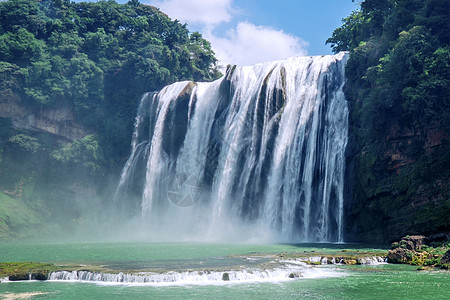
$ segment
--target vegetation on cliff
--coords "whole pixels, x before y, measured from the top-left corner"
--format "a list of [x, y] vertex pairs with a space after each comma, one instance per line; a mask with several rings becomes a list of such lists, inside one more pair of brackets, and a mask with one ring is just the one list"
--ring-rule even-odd
[[406, 263], [419, 266], [419, 270], [423, 270], [425, 266], [440, 267], [444, 269], [448, 269], [450, 265], [450, 240], [448, 236], [441, 234], [441, 236], [428, 237], [422, 236], [405, 236], [398, 242], [392, 243], [392, 248], [388, 254], [388, 262], [393, 263]]
[[362, 0], [359, 9], [343, 20], [343, 25], [335, 30], [328, 40], [334, 51], [350, 51], [351, 55], [346, 68], [347, 81], [345, 93], [351, 107], [350, 122], [350, 155], [354, 163], [353, 199], [348, 216], [348, 231], [357, 234], [354, 238], [369, 241], [395, 240], [407, 234], [423, 234], [450, 230], [450, 149], [448, 140], [450, 132], [450, 22], [450, 6], [447, 0]]
[[132, 0], [124, 4], [118, 4], [115, 0], [76, 3], [68, 0], [10, 0], [0, 2], [0, 103], [11, 103], [18, 107], [24, 107], [37, 114], [47, 111], [69, 111], [74, 117], [68, 121], [80, 124], [91, 134], [77, 140], [65, 140], [55, 136], [13, 125], [9, 118], [0, 118], [0, 189], [10, 197], [23, 200], [23, 205], [44, 201], [42, 207], [71, 206], [67, 199], [86, 192], [94, 182], [101, 188], [106, 188], [106, 174], [117, 173], [127, 156], [137, 102], [143, 93], [160, 89], [165, 85], [181, 80], [210, 81], [220, 76], [216, 66], [217, 61], [209, 44], [198, 32], [190, 33], [187, 26], [171, 19], [157, 8]]

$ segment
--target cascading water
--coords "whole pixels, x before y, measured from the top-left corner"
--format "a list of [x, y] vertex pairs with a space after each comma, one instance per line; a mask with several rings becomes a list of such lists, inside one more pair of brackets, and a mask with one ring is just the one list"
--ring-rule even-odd
[[[169, 233], [198, 238], [217, 238], [234, 234], [247, 237], [270, 236], [279, 241], [316, 241], [343, 242], [344, 174], [348, 124], [348, 108], [343, 92], [345, 66], [347, 54], [341, 53], [333, 56], [301, 57], [244, 67], [230, 67], [222, 79], [209, 83], [179, 82], [165, 87], [159, 93], [147, 94], [142, 98], [133, 134], [131, 155], [124, 167], [116, 196], [125, 202], [131, 186], [142, 195], [140, 211], [142, 219], [149, 222], [146, 227], [156, 232], [166, 229]], [[142, 135], [143, 126], [148, 126], [148, 135]], [[132, 183], [143, 179], [142, 184]]]

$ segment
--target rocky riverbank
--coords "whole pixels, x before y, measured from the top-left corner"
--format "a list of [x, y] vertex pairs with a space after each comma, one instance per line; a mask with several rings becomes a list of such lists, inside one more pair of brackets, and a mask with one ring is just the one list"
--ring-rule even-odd
[[405, 236], [398, 242], [394, 242], [391, 249], [388, 254], [388, 263], [405, 263], [414, 265], [418, 265], [420, 270], [427, 266], [434, 267], [439, 267], [445, 269], [449, 269], [450, 265], [450, 234], [444, 233], [428, 237], [419, 235], [409, 236]]

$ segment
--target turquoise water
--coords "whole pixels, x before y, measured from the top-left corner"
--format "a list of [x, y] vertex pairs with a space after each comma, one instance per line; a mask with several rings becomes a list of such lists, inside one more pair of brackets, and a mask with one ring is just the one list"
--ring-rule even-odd
[[[0, 297], [7, 299], [18, 299], [13, 296], [28, 296], [32, 299], [210, 299], [214, 298], [227, 299], [414, 299], [450, 299], [450, 272], [437, 270], [429, 271], [417, 271], [415, 266], [382, 264], [380, 265], [353, 266], [332, 265], [313, 267], [326, 275], [316, 278], [298, 278], [281, 281], [235, 283], [219, 281], [214, 284], [151, 285], [72, 282], [63, 281], [53, 282], [10, 282], [0, 283]], [[333, 253], [343, 248], [349, 248], [349, 245], [250, 245], [246, 244], [228, 245], [219, 244], [159, 243], [27, 243], [2, 243], [0, 247], [0, 261], [35, 261], [61, 263], [84, 263], [105, 265], [122, 270], [156, 269], [165, 270], [219, 269], [228, 270], [238, 266], [242, 268], [252, 268], [252, 261], [245, 258], [255, 256], [272, 261], [274, 253]], [[373, 248], [359, 247], [361, 251], [373, 251]]]

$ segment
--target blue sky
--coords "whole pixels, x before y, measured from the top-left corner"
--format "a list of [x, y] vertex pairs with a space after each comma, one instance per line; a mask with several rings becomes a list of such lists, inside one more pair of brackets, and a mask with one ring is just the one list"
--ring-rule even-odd
[[[214, 50], [222, 65], [231, 64], [248, 65], [266, 61], [283, 59], [292, 56], [332, 54], [329, 45], [325, 45], [326, 39], [331, 36], [334, 29], [341, 25], [341, 19], [348, 16], [357, 6], [358, 1], [344, 0], [140, 0], [141, 3], [153, 5], [159, 8], [173, 19], [178, 19], [183, 23], [187, 23], [190, 30], [201, 32], [205, 38], [211, 42]], [[124, 3], [128, 0], [119, 0], [118, 3]]]

